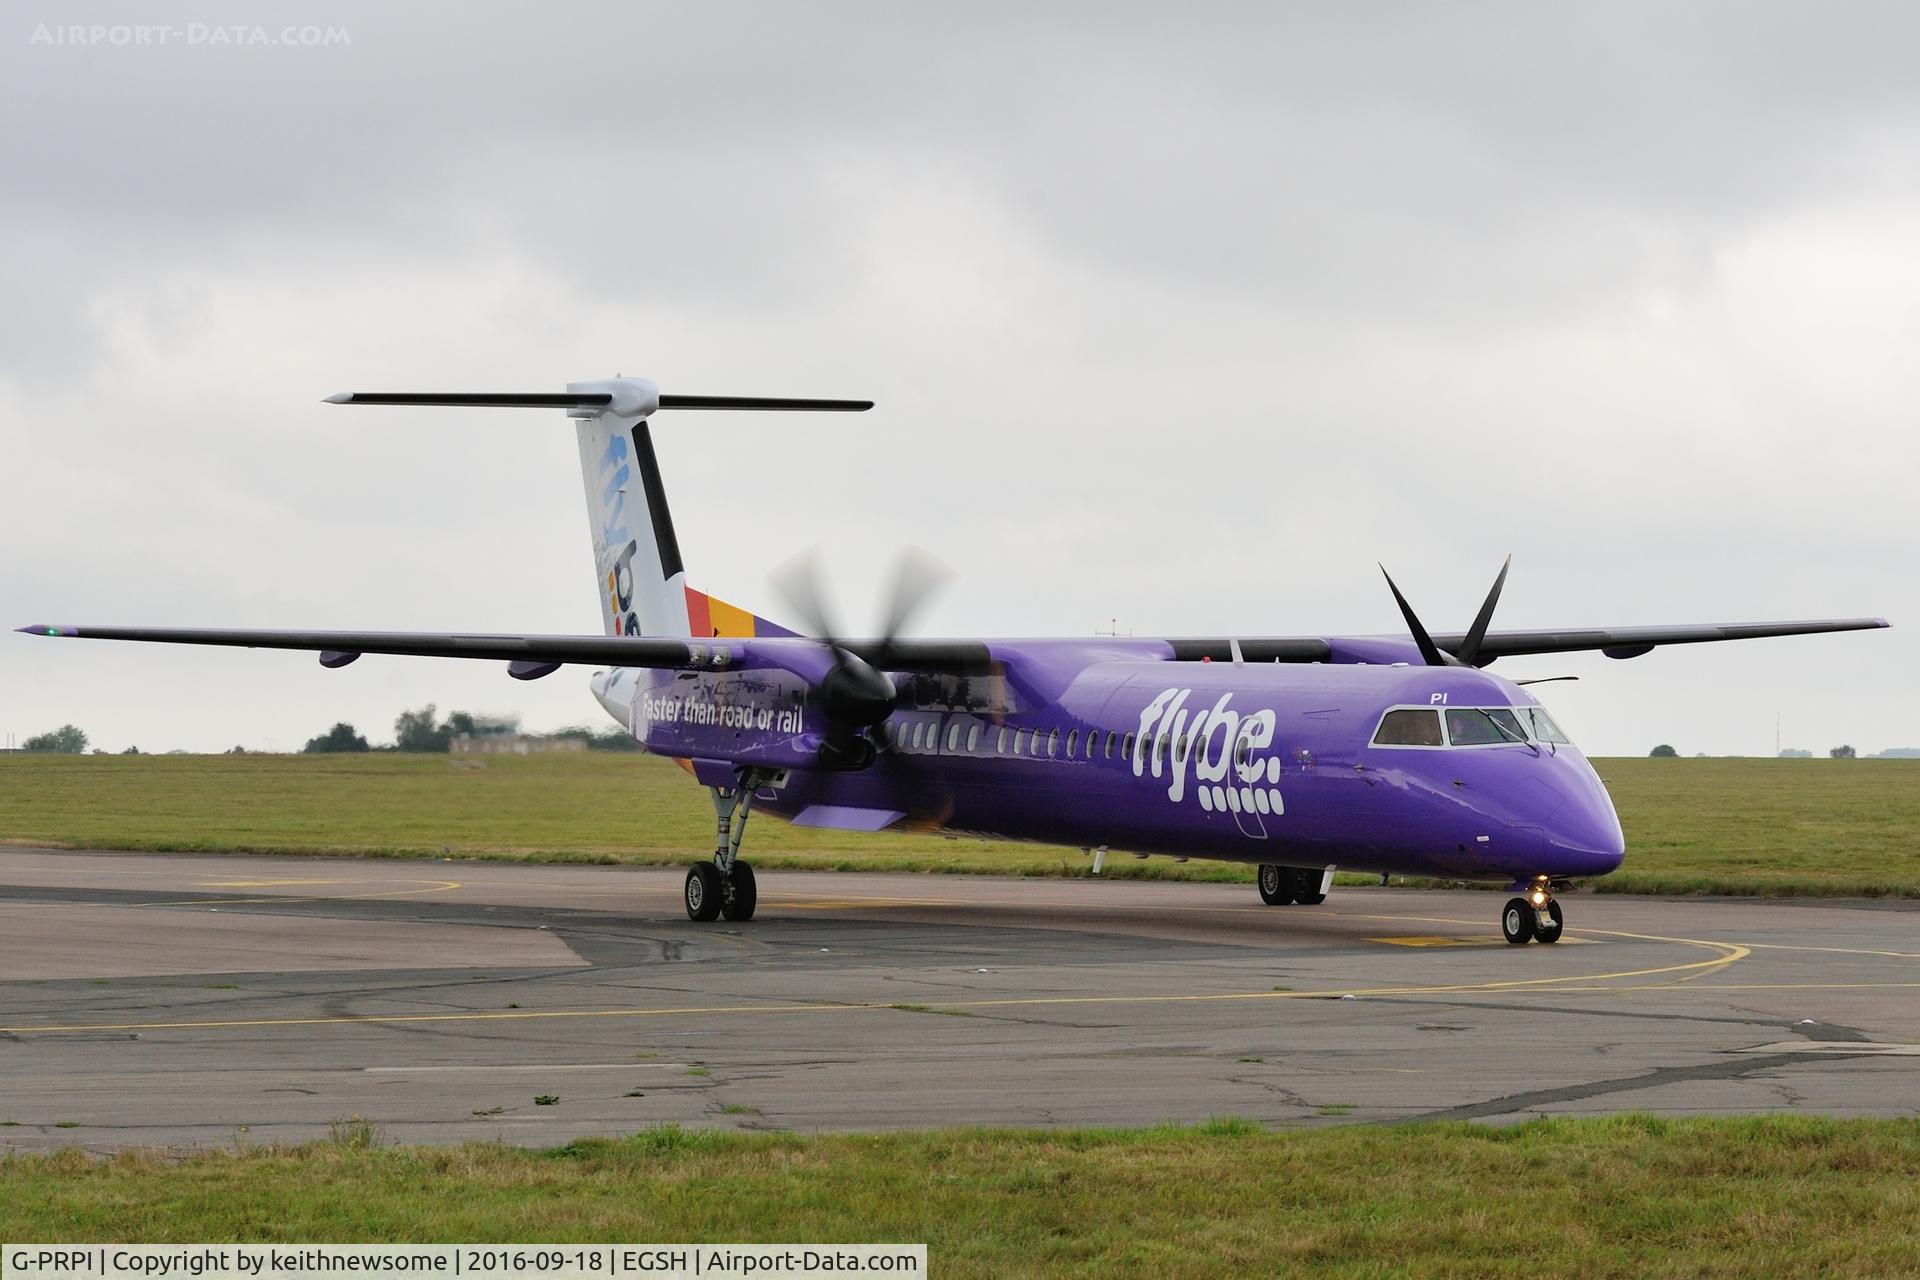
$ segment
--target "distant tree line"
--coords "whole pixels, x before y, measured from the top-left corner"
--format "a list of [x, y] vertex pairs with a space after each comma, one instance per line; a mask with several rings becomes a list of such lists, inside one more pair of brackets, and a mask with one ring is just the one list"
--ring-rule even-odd
[[27, 752], [82, 754], [87, 750], [89, 740], [86, 733], [72, 724], [67, 724], [53, 731], [27, 738], [22, 744], [21, 749]]
[[[1889, 759], [1906, 759], [1920, 757], [1920, 748], [1891, 748], [1875, 754], [1872, 758]], [[1858, 759], [1858, 753], [1852, 745], [1843, 744], [1829, 749], [1828, 756], [1834, 759]], [[1815, 753], [1809, 750], [1794, 748], [1786, 748], [1778, 751], [1778, 759], [1812, 759]], [[1668, 744], [1659, 744], [1648, 753], [1651, 758], [1676, 758], [1679, 754], [1675, 748]]]
[[[395, 740], [392, 747], [375, 747], [349, 723], [339, 723], [326, 733], [306, 742], [304, 753], [362, 752], [388, 750], [411, 753], [449, 753], [455, 740], [464, 737], [476, 738], [500, 735], [518, 735], [520, 723], [515, 719], [478, 716], [464, 711], [454, 711], [441, 720], [433, 703], [419, 709], [402, 712], [394, 723]], [[617, 727], [600, 732], [585, 726], [571, 726], [546, 735], [532, 735], [534, 741], [562, 739], [582, 741], [589, 750], [638, 751], [639, 744]]]
[[[519, 735], [518, 719], [481, 716], [458, 710], [441, 720], [433, 703], [419, 709], [402, 712], [394, 723], [395, 742], [391, 745], [374, 745], [350, 723], [338, 722], [325, 732], [307, 740], [301, 750], [305, 754], [357, 753], [388, 751], [416, 753], [447, 753], [458, 738]], [[583, 742], [590, 751], [638, 751], [641, 747], [624, 731], [613, 727], [601, 731], [587, 726], [570, 726], [545, 735], [527, 735], [531, 741], [571, 740]], [[85, 755], [91, 746], [88, 734], [79, 727], [71, 724], [26, 738], [18, 749], [24, 753]], [[222, 754], [248, 755], [246, 747], [236, 744]], [[118, 753], [126, 756], [143, 754], [137, 746], [128, 746]], [[102, 748], [92, 748], [93, 755], [107, 754]], [[187, 754], [177, 750], [168, 754]]]

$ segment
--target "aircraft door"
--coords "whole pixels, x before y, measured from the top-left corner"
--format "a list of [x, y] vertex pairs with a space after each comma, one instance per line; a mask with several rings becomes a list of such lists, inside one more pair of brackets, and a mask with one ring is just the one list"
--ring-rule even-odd
[[1338, 710], [1326, 709], [1305, 713], [1295, 717], [1290, 724], [1283, 722], [1279, 732], [1280, 787], [1290, 809], [1300, 821], [1293, 825], [1297, 828], [1311, 828], [1327, 809], [1327, 791], [1338, 784], [1338, 767], [1326, 756], [1336, 740], [1331, 727]]

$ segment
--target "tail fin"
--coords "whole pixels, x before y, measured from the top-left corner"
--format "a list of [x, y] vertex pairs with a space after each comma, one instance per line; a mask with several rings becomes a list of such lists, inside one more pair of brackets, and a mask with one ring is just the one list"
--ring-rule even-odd
[[663, 395], [651, 380], [621, 377], [569, 384], [566, 393], [344, 393], [326, 398], [329, 403], [564, 408], [575, 417], [605, 631], [610, 636], [787, 636], [795, 633], [686, 586], [685, 573], [646, 419], [657, 410], [865, 411], [872, 401], [684, 395]]
[[647, 419], [654, 408], [795, 408], [864, 409], [871, 402], [767, 400], [712, 397], [661, 397], [653, 384], [637, 379], [569, 384], [569, 395], [610, 394], [605, 409], [583, 406], [569, 410], [579, 419], [577, 427], [604, 622], [608, 635], [720, 637], [789, 636], [794, 632], [686, 585], [686, 575]]
[[[578, 439], [604, 625], [607, 635], [692, 636], [686, 600], [685, 573], [646, 419], [658, 399], [649, 383], [638, 404], [608, 406], [589, 417], [576, 407]], [[606, 390], [605, 383], [570, 383], [568, 392], [587, 393]]]

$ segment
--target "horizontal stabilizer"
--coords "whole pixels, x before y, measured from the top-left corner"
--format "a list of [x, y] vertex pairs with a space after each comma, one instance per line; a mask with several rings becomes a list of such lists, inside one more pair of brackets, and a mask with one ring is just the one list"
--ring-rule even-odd
[[[612, 393], [467, 393], [343, 392], [327, 397], [324, 403], [415, 406], [604, 409], [614, 404]], [[871, 400], [731, 396], [663, 395], [658, 395], [658, 409], [702, 410], [863, 412], [874, 407]]]
[[571, 408], [604, 407], [610, 405], [613, 397], [610, 393], [397, 393], [393, 392], [355, 393], [343, 392], [327, 397], [324, 403], [423, 406], [543, 408]]
[[660, 409], [804, 411], [860, 412], [872, 409], [874, 402], [868, 400], [788, 398], [782, 397], [700, 396], [661, 394]]

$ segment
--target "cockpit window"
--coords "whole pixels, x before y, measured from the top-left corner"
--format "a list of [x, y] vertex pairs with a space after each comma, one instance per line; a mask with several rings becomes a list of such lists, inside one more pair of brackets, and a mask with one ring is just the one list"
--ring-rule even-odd
[[1373, 739], [1373, 745], [1436, 747], [1444, 746], [1438, 712], [1430, 709], [1399, 709], [1386, 712]]
[[1450, 708], [1445, 712], [1449, 738], [1452, 746], [1476, 746], [1527, 742], [1527, 734], [1512, 710], [1505, 708]]
[[1572, 745], [1569, 738], [1545, 710], [1537, 705], [1512, 707], [1396, 707], [1385, 712], [1372, 739], [1372, 746], [1426, 748], [1465, 748], [1530, 744]]
[[1532, 736], [1536, 741], [1559, 745], [1571, 745], [1570, 740], [1542, 706], [1517, 708], [1523, 724], [1531, 724]]

